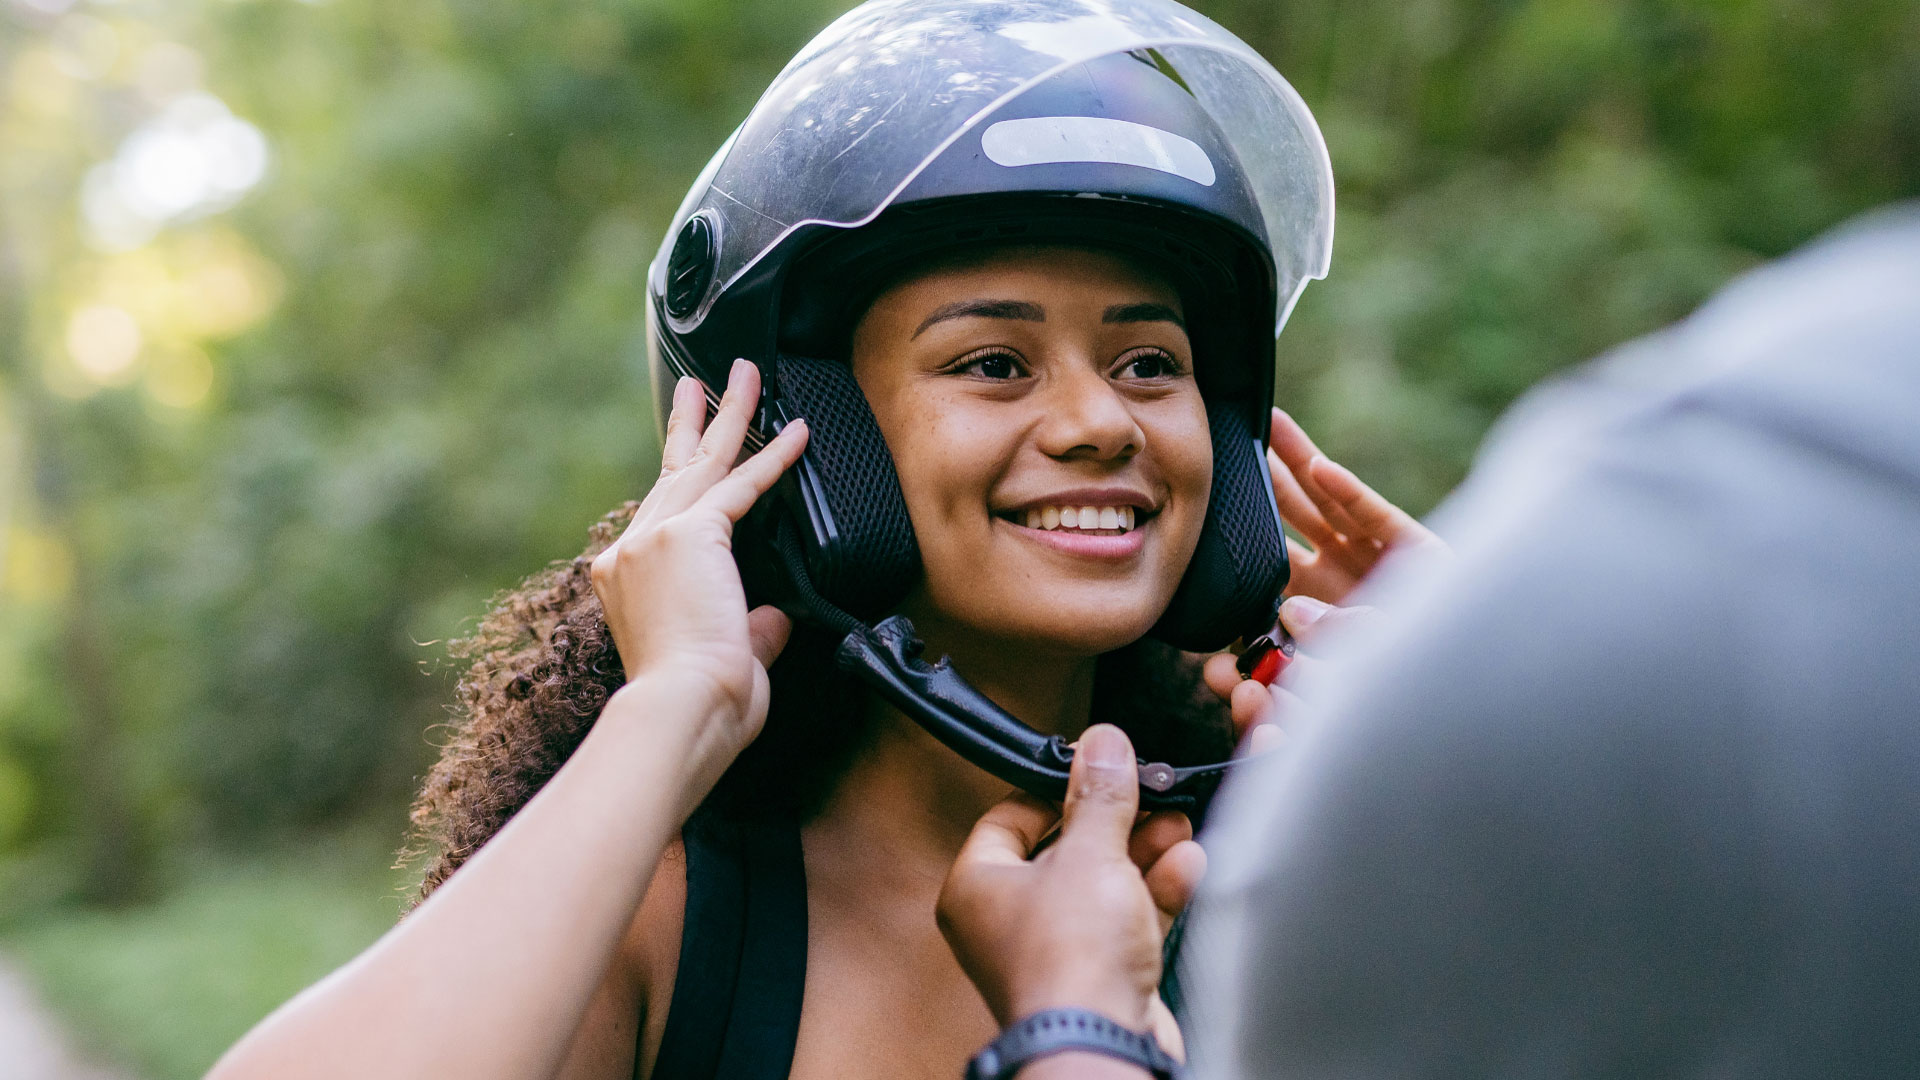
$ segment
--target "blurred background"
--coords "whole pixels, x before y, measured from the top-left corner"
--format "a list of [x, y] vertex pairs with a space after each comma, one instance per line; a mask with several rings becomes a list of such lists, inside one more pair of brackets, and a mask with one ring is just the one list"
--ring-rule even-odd
[[[583, 546], [586, 524], [646, 483], [657, 454], [639, 353], [644, 268], [683, 189], [787, 57], [848, 4], [840, 0], [0, 0], [0, 963], [24, 975], [85, 1052], [152, 1080], [197, 1077], [245, 1027], [391, 924], [411, 874], [394, 866], [411, 786], [431, 759], [452, 683], [443, 650], [503, 587]], [[1920, 6], [1909, 0], [1202, 0], [1196, 6], [1261, 49], [1295, 83], [1326, 129], [1339, 191], [1333, 274], [1308, 289], [1280, 346], [1280, 399], [1339, 457], [1411, 509], [1424, 512], [1458, 481], [1484, 428], [1514, 395], [1544, 375], [1684, 315], [1730, 277], [1875, 204], [1920, 194]]]

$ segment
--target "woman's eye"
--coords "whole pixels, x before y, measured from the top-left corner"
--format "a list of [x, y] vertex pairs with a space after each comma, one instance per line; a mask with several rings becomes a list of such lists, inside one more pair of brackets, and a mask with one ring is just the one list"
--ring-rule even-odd
[[1136, 354], [1123, 360], [1119, 373], [1122, 377], [1144, 380], [1163, 379], [1183, 373], [1177, 362], [1172, 356], [1158, 350], [1151, 350]]
[[962, 362], [956, 366], [955, 371], [993, 380], [1005, 380], [1018, 377], [1021, 373], [1017, 359], [1011, 353], [1001, 352], [991, 352], [975, 356]]

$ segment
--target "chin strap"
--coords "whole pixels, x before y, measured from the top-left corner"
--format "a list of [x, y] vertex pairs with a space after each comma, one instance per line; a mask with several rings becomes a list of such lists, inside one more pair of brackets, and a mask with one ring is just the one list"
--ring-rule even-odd
[[[931, 665], [921, 658], [925, 648], [907, 617], [894, 615], [871, 627], [820, 596], [812, 585], [798, 541], [789, 525], [783, 521], [774, 542], [807, 619], [845, 636], [835, 655], [840, 666], [858, 677], [965, 760], [1034, 795], [1058, 802], [1065, 796], [1073, 750], [1059, 735], [1044, 736], [1001, 708], [965, 681], [945, 658]], [[1233, 761], [1180, 768], [1137, 759], [1141, 809], [1193, 812], [1204, 808]]]

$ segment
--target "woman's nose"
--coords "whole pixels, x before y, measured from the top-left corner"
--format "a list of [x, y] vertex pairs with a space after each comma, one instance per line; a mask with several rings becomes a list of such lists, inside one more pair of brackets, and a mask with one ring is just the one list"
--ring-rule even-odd
[[1085, 370], [1057, 377], [1042, 403], [1047, 412], [1039, 430], [1039, 449], [1055, 458], [1085, 457], [1100, 460], [1131, 457], [1143, 448], [1145, 436], [1126, 400], [1099, 371]]

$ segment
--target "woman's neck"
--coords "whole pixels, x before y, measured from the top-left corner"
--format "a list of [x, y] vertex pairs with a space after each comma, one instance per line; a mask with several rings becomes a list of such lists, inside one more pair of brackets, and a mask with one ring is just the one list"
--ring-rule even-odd
[[[889, 865], [916, 877], [934, 874], [934, 888], [980, 815], [1011, 792], [1009, 785], [960, 757], [895, 708], [873, 698], [873, 737], [852, 763], [813, 828], [820, 836], [838, 835], [882, 858], [873, 865]], [[946, 655], [977, 690], [1036, 730], [1073, 739], [1086, 725], [1090, 715], [1096, 658], [1069, 656], [1003, 641], [988, 641], [955, 627], [916, 618], [930, 656]]]

